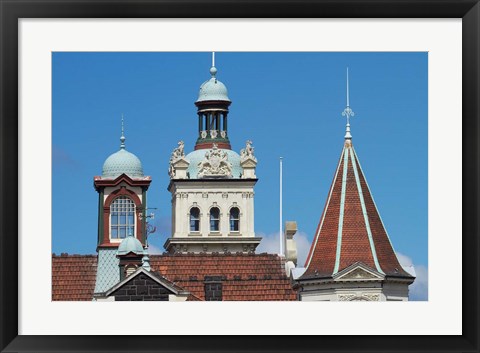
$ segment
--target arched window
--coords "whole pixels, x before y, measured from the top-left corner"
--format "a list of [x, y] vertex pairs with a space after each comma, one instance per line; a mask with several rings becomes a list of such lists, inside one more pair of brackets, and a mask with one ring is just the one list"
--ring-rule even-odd
[[238, 208], [237, 207], [233, 207], [230, 211], [230, 231], [234, 232], [238, 232], [239, 230], [239, 221], [240, 213]]
[[200, 229], [200, 210], [196, 207], [194, 207], [190, 209], [190, 231], [193, 232], [198, 232]]
[[217, 207], [213, 207], [210, 211], [210, 231], [219, 231], [220, 217], [220, 212], [218, 208]]
[[121, 239], [126, 238], [127, 235], [135, 235], [135, 205], [133, 201], [129, 198], [125, 196], [120, 196], [114, 200], [110, 207], [110, 234], [112, 239]]

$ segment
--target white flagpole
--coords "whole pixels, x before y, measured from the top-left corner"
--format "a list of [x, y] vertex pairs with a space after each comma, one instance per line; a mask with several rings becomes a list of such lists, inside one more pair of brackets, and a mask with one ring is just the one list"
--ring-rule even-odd
[[279, 238], [280, 244], [279, 251], [279, 255], [282, 256], [283, 254], [283, 236], [282, 207], [283, 207], [282, 202], [282, 182], [283, 174], [282, 176], [283, 163], [283, 159], [284, 158], [280, 157], [280, 197], [279, 218], [279, 227], [280, 231]]

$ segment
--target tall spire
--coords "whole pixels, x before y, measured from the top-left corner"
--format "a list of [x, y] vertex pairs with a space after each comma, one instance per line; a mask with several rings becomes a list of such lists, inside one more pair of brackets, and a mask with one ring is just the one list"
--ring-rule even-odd
[[357, 155], [352, 144], [345, 142], [330, 189], [324, 209], [305, 265], [306, 271], [302, 278], [329, 277], [333, 276], [356, 263], [362, 263], [377, 272], [389, 276], [412, 277], [401, 268], [372, 195]]
[[347, 66], [347, 74], [346, 95], [346, 106], [342, 113], [342, 116], [345, 116], [347, 120], [346, 126], [346, 130], [345, 139], [347, 140], [351, 140], [352, 136], [350, 132], [350, 117], [352, 117], [355, 115], [349, 104], [349, 70]]
[[124, 116], [122, 112], [121, 121], [121, 137], [120, 139], [121, 143], [120, 147], [121, 149], [125, 149], [125, 141], [126, 139], [124, 135]]

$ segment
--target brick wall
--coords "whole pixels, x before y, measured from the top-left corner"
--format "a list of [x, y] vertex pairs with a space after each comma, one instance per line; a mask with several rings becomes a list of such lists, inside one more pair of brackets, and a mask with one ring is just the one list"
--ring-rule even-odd
[[126, 283], [110, 295], [114, 296], [116, 301], [169, 301], [169, 294], [173, 294], [173, 293], [148, 277], [144, 274], [140, 274]]

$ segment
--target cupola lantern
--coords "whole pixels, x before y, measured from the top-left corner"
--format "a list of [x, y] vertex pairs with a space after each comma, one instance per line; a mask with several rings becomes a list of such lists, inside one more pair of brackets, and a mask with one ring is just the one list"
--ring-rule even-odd
[[226, 86], [216, 78], [217, 70], [215, 66], [215, 54], [213, 51], [212, 56], [212, 66], [210, 69], [211, 78], [203, 83], [200, 87], [198, 99], [195, 103], [197, 107], [198, 121], [198, 138], [195, 146], [195, 150], [200, 149], [207, 149], [212, 148], [214, 143], [220, 148], [227, 149], [232, 149], [228, 137], [228, 114], [231, 101], [228, 96], [228, 92]]

